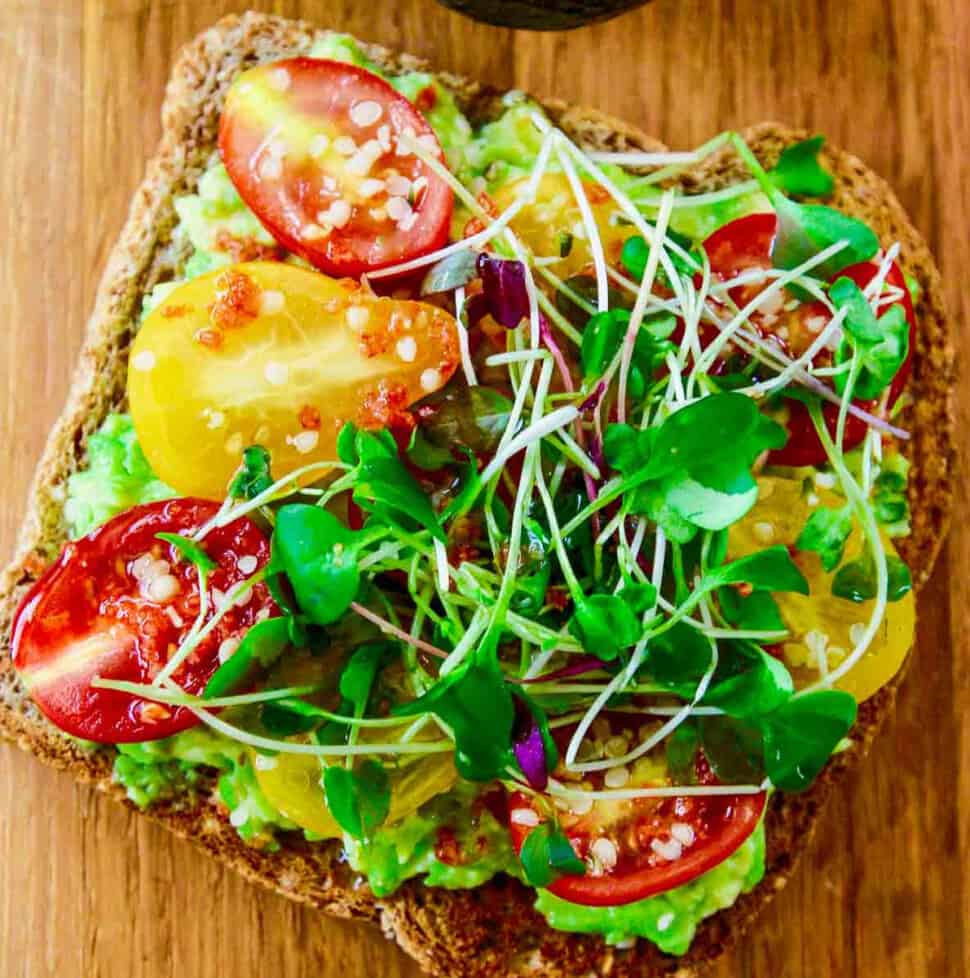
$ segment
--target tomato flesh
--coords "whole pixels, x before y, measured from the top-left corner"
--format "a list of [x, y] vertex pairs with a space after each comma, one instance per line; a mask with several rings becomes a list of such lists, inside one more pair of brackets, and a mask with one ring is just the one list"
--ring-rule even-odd
[[[773, 213], [756, 213], [733, 221], [714, 232], [703, 243], [714, 275], [721, 280], [729, 279], [748, 269], [772, 267], [771, 256], [777, 229], [777, 216]], [[752, 317], [752, 326], [765, 337], [773, 340], [782, 352], [795, 357], [804, 353], [828, 322], [828, 311], [819, 303], [804, 303], [792, 310], [784, 308], [790, 295], [784, 293], [769, 309]], [[804, 404], [792, 401], [787, 404], [789, 440], [784, 447], [771, 453], [769, 461], [776, 465], [803, 466], [824, 464], [826, 455]], [[910, 328], [909, 355], [890, 385], [887, 404], [891, 408], [904, 390], [910, 371], [915, 338], [915, 318], [905, 276], [894, 261], [886, 277], [886, 285], [898, 289], [902, 295], [896, 300], [902, 305]], [[836, 277], [848, 276], [862, 289], [878, 274], [879, 264], [870, 260], [842, 270]], [[861, 443], [868, 429], [866, 422], [850, 414], [846, 421], [843, 445], [848, 449]], [[731, 289], [731, 296], [740, 307], [746, 304], [763, 288], [764, 284], [750, 284]], [[835, 404], [825, 404], [822, 409], [827, 427], [834, 437], [839, 409]], [[872, 411], [874, 402], [855, 401], [856, 405]], [[824, 351], [816, 361], [821, 364], [821, 355], [830, 360], [832, 351]]]
[[[682, 885], [723, 862], [749, 837], [760, 821], [766, 801], [766, 793], [601, 800], [556, 813], [559, 822], [577, 855], [586, 865], [585, 876], [561, 876], [547, 887], [553, 894], [570, 902], [591, 906], [616, 906], [632, 903]], [[546, 816], [531, 796], [516, 792], [509, 797], [509, 824], [514, 847], [518, 853], [531, 832]], [[628, 787], [669, 784], [655, 762], [638, 762]], [[713, 785], [718, 782], [701, 755], [696, 764], [697, 783]], [[585, 775], [587, 788], [604, 790], [603, 774], [599, 772]]]
[[439, 142], [423, 116], [385, 81], [358, 66], [326, 60], [301, 57], [259, 66], [241, 74], [229, 89], [221, 121], [219, 145], [228, 172], [239, 193], [271, 233], [287, 249], [328, 274], [356, 276], [431, 252], [448, 241], [454, 194], [448, 184], [409, 147], [412, 138], [437, 159], [443, 158]]
[[234, 265], [183, 283], [145, 319], [129, 357], [128, 392], [131, 413], [140, 444], [157, 475], [181, 494], [222, 498], [247, 446], [257, 443], [269, 449], [276, 478], [312, 463], [335, 459], [337, 435], [347, 420], [367, 429], [392, 428], [414, 402], [443, 386], [456, 370], [460, 357], [456, 320], [445, 311], [425, 303], [379, 298], [349, 279], [336, 280], [310, 270], [272, 261]]
[[[160, 531], [188, 535], [217, 513], [218, 504], [204, 500], [180, 498], [136, 506], [66, 547], [58, 559], [35, 584], [19, 607], [13, 623], [12, 652], [14, 664], [37, 705], [54, 724], [71, 735], [93, 741], [115, 743], [159, 739], [198, 724], [198, 718], [187, 708], [165, 706], [130, 694], [91, 686], [93, 677], [149, 684], [172, 656], [200, 612], [197, 568], [179, 557], [173, 546], [156, 538]], [[256, 584], [247, 600], [233, 606], [172, 677], [188, 693], [200, 694], [218, 665], [220, 649], [225, 641], [236, 642], [258, 618], [279, 613], [263, 584]], [[210, 596], [233, 587], [269, 559], [269, 543], [260, 529], [248, 519], [242, 518], [209, 533], [201, 545], [218, 566], [209, 574]]]

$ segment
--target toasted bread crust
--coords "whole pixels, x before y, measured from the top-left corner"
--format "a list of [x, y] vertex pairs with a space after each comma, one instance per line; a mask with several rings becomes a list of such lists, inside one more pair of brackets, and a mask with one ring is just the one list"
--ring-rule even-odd
[[[338, 847], [287, 840], [280, 852], [268, 853], [248, 847], [210, 804], [156, 806], [148, 814], [251, 879], [333, 914], [379, 921], [387, 933], [434, 975], [495, 976], [535, 973], [564, 977], [592, 973], [618, 976], [691, 975], [730, 946], [787, 880], [832, 786], [861, 758], [893, 704], [900, 676], [861, 707], [853, 748], [835, 757], [811, 791], [801, 795], [775, 795], [767, 818], [768, 868], [765, 881], [733, 906], [704, 922], [687, 956], [672, 959], [644, 940], [626, 952], [609, 949], [601, 939], [553, 932], [533, 909], [530, 891], [513, 881], [501, 879], [475, 890], [455, 892], [409, 883], [393, 896], [378, 902], [338, 857]], [[155, 283], [173, 275], [182, 257], [171, 240], [175, 196], [192, 191], [214, 152], [220, 107], [227, 86], [241, 67], [308, 49], [325, 32], [305, 23], [248, 13], [224, 19], [185, 47], [172, 73], [162, 111], [163, 133], [160, 148], [133, 200], [128, 219], [103, 276], [65, 412], [50, 435], [34, 481], [16, 555], [0, 582], [0, 628], [6, 653], [13, 611], [28, 587], [57, 554], [66, 537], [62, 511], [66, 478], [83, 464], [86, 438], [109, 413], [124, 406], [127, 352], [142, 295]], [[902, 422], [914, 432], [906, 451], [913, 463], [910, 487], [914, 531], [901, 545], [918, 587], [925, 583], [945, 535], [950, 512], [953, 447], [952, 395], [953, 361], [939, 276], [929, 251], [884, 181], [850, 155], [827, 147], [824, 160], [836, 178], [835, 206], [870, 223], [884, 244], [900, 241], [903, 269], [920, 283], [918, 339], [911, 387], [913, 402]], [[0, 660], [0, 734], [46, 761], [124, 801], [123, 789], [111, 782], [111, 757], [105, 752], [86, 753], [50, 726], [32, 705], [5, 653]], [[664, 148], [637, 130], [600, 113], [550, 101], [543, 104], [553, 119], [578, 143], [588, 149]], [[493, 115], [499, 93], [461, 77], [439, 75], [474, 121]], [[806, 134], [766, 122], [744, 133], [758, 157], [771, 166], [782, 148]], [[740, 178], [738, 161], [725, 152], [711, 159], [684, 178], [696, 189], [713, 189]], [[366, 53], [391, 72], [429, 66], [412, 57], [365, 44]]]

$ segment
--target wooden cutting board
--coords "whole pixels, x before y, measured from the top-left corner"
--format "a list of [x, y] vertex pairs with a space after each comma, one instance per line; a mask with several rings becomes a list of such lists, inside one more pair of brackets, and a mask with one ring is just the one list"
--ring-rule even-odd
[[[964, 0], [661, 0], [605, 25], [565, 35], [528, 35], [475, 25], [424, 0], [253, 1], [251, 7], [309, 18], [430, 57], [441, 67], [593, 105], [640, 124], [675, 148], [690, 148], [723, 128], [771, 117], [819, 130], [865, 159], [891, 181], [941, 261], [961, 352], [970, 359], [970, 21]], [[10, 554], [29, 478], [47, 430], [60, 410], [100, 271], [159, 133], [158, 110], [166, 77], [179, 45], [223, 14], [248, 5], [221, 0], [0, 0], [0, 131], [4, 134], [0, 187], [0, 289], [6, 313], [0, 336], [0, 439], [5, 464], [0, 518], [0, 555]], [[941, 563], [922, 600], [919, 650], [895, 717], [862, 773], [824, 817], [815, 849], [753, 935], [714, 972], [720, 978], [951, 978], [969, 973], [970, 871], [970, 521], [965, 482], [959, 482], [960, 511]], [[4, 745], [0, 747], [0, 975], [4, 978], [388, 978], [417, 975], [417, 968], [374, 930], [333, 921], [256, 889], [201, 858], [192, 848]], [[961, 390], [959, 410], [965, 432], [970, 421], [970, 389]]]

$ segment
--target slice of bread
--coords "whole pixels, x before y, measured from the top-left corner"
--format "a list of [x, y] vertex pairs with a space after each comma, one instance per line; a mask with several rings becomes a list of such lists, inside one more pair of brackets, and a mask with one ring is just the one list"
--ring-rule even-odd
[[[123, 790], [112, 782], [108, 752], [85, 752], [50, 726], [31, 703], [12, 668], [7, 647], [11, 618], [21, 596], [59, 551], [66, 538], [62, 509], [66, 478], [84, 464], [86, 438], [111, 411], [124, 408], [127, 352], [144, 292], [176, 274], [183, 257], [172, 242], [175, 196], [193, 191], [215, 149], [220, 110], [227, 86], [242, 67], [307, 50], [326, 32], [307, 24], [261, 15], [229, 16], [186, 46], [173, 71], [162, 112], [164, 130], [160, 149], [133, 201], [129, 217], [104, 274], [66, 410], [52, 432], [38, 468], [16, 557], [0, 583], [0, 735], [123, 801]], [[811, 790], [801, 795], [774, 795], [767, 819], [767, 874], [763, 883], [731, 908], [704, 921], [687, 956], [672, 959], [645, 941], [620, 952], [599, 939], [552, 931], [532, 908], [532, 893], [515, 881], [500, 879], [472, 891], [448, 891], [410, 882], [392, 897], [377, 901], [339, 858], [336, 845], [287, 840], [281, 850], [272, 854], [248, 847], [212, 805], [161, 804], [146, 813], [253, 880], [333, 914], [373, 920], [431, 973], [452, 976], [609, 974], [615, 976], [691, 975], [732, 944], [789, 876], [830, 790], [861, 757], [893, 705], [899, 677], [861, 707], [852, 748], [836, 756]], [[918, 587], [925, 583], [946, 531], [950, 511], [953, 440], [951, 393], [953, 363], [939, 277], [927, 248], [884, 181], [849, 154], [826, 147], [823, 161], [836, 178], [835, 206], [870, 223], [885, 245], [899, 241], [903, 269], [919, 283], [917, 340], [910, 403], [902, 422], [910, 431], [912, 534], [900, 545]], [[633, 128], [597, 112], [550, 101], [543, 104], [552, 119], [586, 149], [663, 149], [661, 144]], [[481, 121], [495, 114], [499, 93], [463, 78], [440, 75], [472, 120]], [[692, 191], [715, 189], [745, 177], [736, 159], [727, 152], [710, 159], [683, 178]], [[807, 134], [766, 122], [744, 133], [764, 165], [773, 165], [782, 149]], [[367, 53], [390, 72], [429, 67], [412, 57], [365, 45]]]

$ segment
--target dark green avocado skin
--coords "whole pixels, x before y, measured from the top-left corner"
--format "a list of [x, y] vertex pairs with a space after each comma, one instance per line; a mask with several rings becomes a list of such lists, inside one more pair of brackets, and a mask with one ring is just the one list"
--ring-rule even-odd
[[608, 19], [643, 4], [647, 0], [545, 0], [451, 0], [439, 0], [443, 5], [477, 20], [498, 26], [530, 30], [565, 30]]

